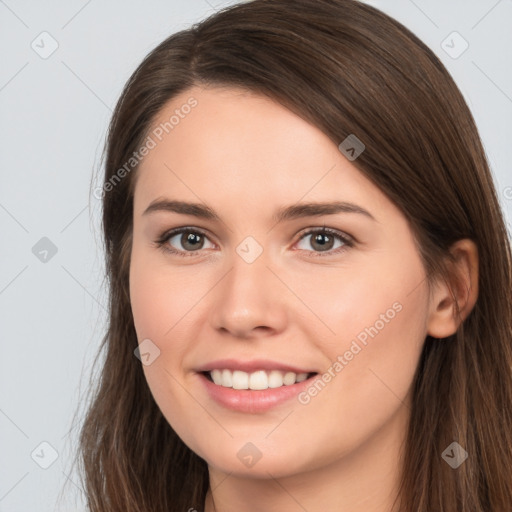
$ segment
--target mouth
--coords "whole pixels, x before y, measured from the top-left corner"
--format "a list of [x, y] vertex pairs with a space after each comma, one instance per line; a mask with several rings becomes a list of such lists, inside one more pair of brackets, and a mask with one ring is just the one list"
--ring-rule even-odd
[[285, 386], [290, 386], [307, 380], [318, 374], [316, 372], [307, 372], [298, 373], [289, 371], [271, 370], [259, 370], [252, 372], [247, 372], [239, 370], [221, 369], [212, 369], [214, 370], [199, 372], [208, 380], [217, 386], [239, 390], [250, 390], [257, 391], [269, 389], [276, 389]]
[[238, 412], [255, 414], [264, 413], [280, 405], [285, 405], [302, 392], [309, 386], [313, 385], [314, 379], [318, 376], [318, 372], [304, 372], [298, 373], [289, 371], [271, 370], [258, 370], [250, 372], [218, 368], [213, 370], [201, 371], [196, 373], [205, 389], [208, 397], [223, 408]]

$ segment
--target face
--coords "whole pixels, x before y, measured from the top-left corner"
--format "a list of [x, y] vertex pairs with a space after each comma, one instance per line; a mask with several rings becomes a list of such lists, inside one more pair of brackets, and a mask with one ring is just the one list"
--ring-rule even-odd
[[154, 122], [151, 147], [138, 170], [134, 199], [133, 242], [130, 269], [130, 296], [137, 335], [147, 354], [143, 369], [153, 397], [171, 426], [189, 447], [215, 469], [258, 477], [288, 475], [326, 466], [361, 450], [406, 412], [410, 388], [427, 331], [428, 293], [424, 271], [407, 219], [376, 186], [366, 179], [326, 135], [274, 101], [242, 90], [193, 87], [172, 100]]

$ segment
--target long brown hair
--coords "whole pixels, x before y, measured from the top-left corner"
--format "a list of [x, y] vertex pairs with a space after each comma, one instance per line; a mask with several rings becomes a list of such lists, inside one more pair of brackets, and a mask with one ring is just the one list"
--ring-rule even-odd
[[[157, 114], [169, 100], [193, 85], [241, 87], [276, 100], [324, 132], [337, 145], [352, 133], [367, 147], [353, 164], [385, 193], [409, 220], [430, 282], [440, 276], [452, 285], [457, 277], [450, 270], [450, 246], [461, 238], [473, 239], [479, 250], [479, 296], [474, 308], [454, 335], [440, 341], [427, 336], [415, 377], [410, 425], [406, 436], [399, 502], [402, 512], [502, 512], [512, 507], [512, 372], [511, 247], [486, 157], [473, 117], [453, 79], [433, 52], [405, 27], [382, 12], [353, 0], [257, 0], [229, 7], [165, 40], [144, 59], [127, 83], [112, 118], [106, 148], [104, 186], [102, 191], [103, 227], [109, 295], [108, 329], [97, 354], [103, 356], [100, 376], [93, 389], [80, 435], [79, 462], [89, 508], [92, 512], [159, 512], [203, 510], [208, 483], [207, 464], [183, 443], [164, 418], [151, 395], [139, 360], [133, 355], [137, 342], [129, 300], [129, 272], [132, 228], [134, 180], [138, 168], [125, 165], [141, 146]], [[470, 455], [456, 470], [443, 461], [443, 451], [456, 440]]]

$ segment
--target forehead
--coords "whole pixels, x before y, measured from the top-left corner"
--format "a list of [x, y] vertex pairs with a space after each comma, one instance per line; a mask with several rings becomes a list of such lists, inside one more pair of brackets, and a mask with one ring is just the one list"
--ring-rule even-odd
[[211, 198], [214, 193], [219, 204], [236, 198], [243, 203], [281, 204], [306, 200], [342, 200], [360, 201], [376, 205], [385, 201], [385, 197], [339, 150], [326, 134], [273, 100], [244, 90], [232, 88], [208, 88], [194, 87], [180, 94], [167, 103], [154, 120], [150, 132], [155, 145], [143, 159], [139, 168], [135, 195], [136, 207], [139, 211], [158, 196], [169, 194], [197, 202], [201, 198]]

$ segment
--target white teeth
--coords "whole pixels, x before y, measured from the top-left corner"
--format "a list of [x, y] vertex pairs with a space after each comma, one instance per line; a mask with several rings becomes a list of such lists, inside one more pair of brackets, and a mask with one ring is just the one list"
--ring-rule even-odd
[[238, 370], [233, 372], [232, 377], [232, 385], [233, 389], [248, 389], [249, 387], [249, 374], [245, 372], [239, 371]]
[[227, 387], [232, 387], [232, 374], [230, 370], [223, 370], [221, 376], [222, 378], [221, 385]]
[[280, 387], [284, 385], [283, 380], [283, 373], [280, 371], [271, 371], [269, 374], [268, 382], [268, 386], [271, 388], [275, 388]]
[[284, 375], [283, 382], [286, 385], [291, 385], [295, 383], [296, 375], [296, 374], [292, 372], [288, 372]]
[[209, 372], [214, 384], [235, 389], [241, 389], [262, 390], [270, 388], [277, 388], [284, 385], [288, 386], [307, 379], [308, 373], [303, 373], [285, 372], [274, 370], [268, 372], [261, 370], [250, 373], [237, 370], [233, 371], [226, 369], [215, 369]]
[[249, 377], [249, 389], [256, 390], [262, 390], [268, 388], [268, 379], [267, 375], [265, 371], [256, 371], [258, 372], [251, 373]]
[[221, 385], [222, 383], [222, 373], [220, 370], [216, 369], [212, 371], [211, 370], [210, 374], [214, 383], [218, 385]]

